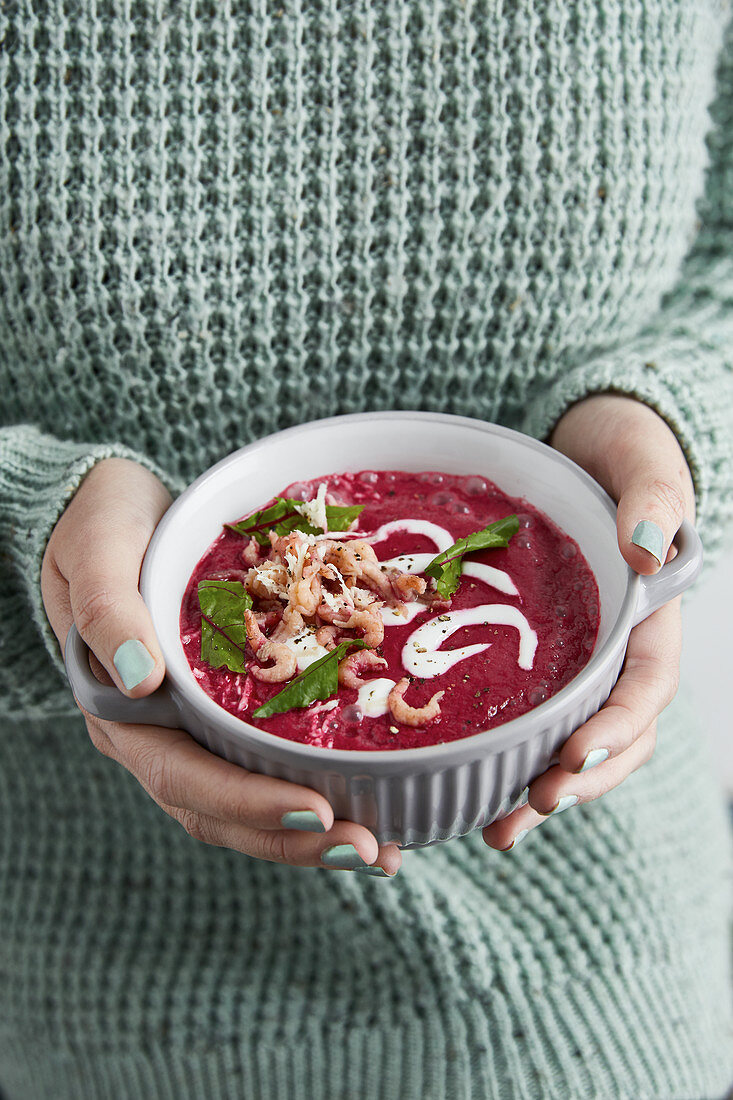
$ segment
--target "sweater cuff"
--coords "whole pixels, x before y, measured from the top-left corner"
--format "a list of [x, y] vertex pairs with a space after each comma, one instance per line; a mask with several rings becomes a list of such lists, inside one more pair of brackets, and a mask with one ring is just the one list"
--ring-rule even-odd
[[0, 430], [0, 546], [17, 570], [28, 596], [32, 616], [54, 665], [65, 679], [65, 668], [61, 649], [45, 613], [40, 584], [42, 559], [51, 533], [85, 476], [97, 462], [110, 457], [127, 458], [145, 467], [163, 482], [174, 497], [185, 487], [147, 457], [119, 443], [87, 444], [61, 440], [28, 426], [17, 426]]
[[584, 364], [570, 367], [563, 375], [545, 383], [541, 381], [533, 387], [519, 427], [527, 434], [547, 442], [558, 421], [573, 404], [592, 395], [610, 393], [634, 398], [649, 406], [665, 420], [679, 441], [690, 468], [696, 495], [696, 524], [704, 538], [707, 564], [716, 558], [725, 540], [725, 529], [733, 524], [733, 429], [730, 395], [719, 393], [710, 376], [725, 377], [726, 365], [721, 361], [716, 371], [711, 371], [710, 349], [703, 349], [683, 337], [664, 342], [650, 337], [648, 341], [635, 341], [633, 347], [614, 348]]

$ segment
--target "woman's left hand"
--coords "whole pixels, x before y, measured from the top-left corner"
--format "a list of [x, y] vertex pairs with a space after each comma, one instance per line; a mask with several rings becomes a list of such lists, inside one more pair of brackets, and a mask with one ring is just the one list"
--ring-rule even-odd
[[[560, 751], [558, 762], [530, 784], [528, 804], [486, 827], [482, 833], [488, 846], [507, 851], [552, 813], [598, 798], [620, 783], [651, 758], [656, 742], [656, 718], [674, 697], [678, 686], [681, 645], [680, 596], [649, 616], [632, 630], [621, 675], [604, 706], [570, 737]], [[639, 574], [653, 574], [676, 552], [671, 544], [684, 516], [694, 522], [695, 502], [692, 479], [682, 449], [667, 423], [647, 406], [627, 397], [600, 394], [586, 399], [573, 406], [558, 423], [549, 442], [592, 475], [618, 503], [617, 530], [619, 548], [625, 560]]]

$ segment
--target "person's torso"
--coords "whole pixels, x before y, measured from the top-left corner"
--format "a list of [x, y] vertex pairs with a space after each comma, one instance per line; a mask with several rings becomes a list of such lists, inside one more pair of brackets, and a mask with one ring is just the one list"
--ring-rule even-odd
[[220, 4], [195, 10], [144, 2], [84, 4], [74, 15], [60, 2], [4, 5], [0, 93], [4, 129], [0, 173], [0, 384], [9, 420], [30, 420], [65, 438], [119, 440], [148, 453], [187, 479], [248, 439], [297, 421], [364, 408], [435, 407], [512, 423], [530, 388], [593, 348], [622, 339], [643, 326], [673, 282], [695, 232], [695, 202], [704, 180], [704, 137], [724, 12], [714, 0], [626, 0], [578, 5], [555, 2], [314, 3]]

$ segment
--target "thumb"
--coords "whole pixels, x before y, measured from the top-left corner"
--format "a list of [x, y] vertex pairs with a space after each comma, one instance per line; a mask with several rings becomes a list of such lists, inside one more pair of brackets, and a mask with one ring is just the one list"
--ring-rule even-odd
[[163, 499], [159, 493], [128, 498], [125, 488], [118, 484], [112, 512], [103, 500], [90, 500], [91, 513], [80, 528], [75, 551], [67, 555], [66, 574], [69, 586], [69, 601], [74, 622], [82, 637], [119, 689], [128, 696], [136, 698], [150, 694], [160, 685], [165, 673], [165, 664], [149, 612], [138, 590], [141, 563], [151, 536], [165, 508]]
[[628, 469], [619, 469], [615, 479], [618, 493], [617, 530], [619, 548], [625, 560], [639, 574], [652, 574], [658, 571], [668, 558], [673, 539], [685, 517], [694, 520], [694, 494], [690, 473], [675, 438], [665, 442], [662, 436], [662, 449], [655, 451], [653, 459], [648, 452], [639, 460], [629, 463]]
[[691, 473], [678, 439], [666, 421], [647, 405], [632, 398], [613, 394], [597, 394], [577, 403], [561, 418], [552, 435], [551, 444], [586, 469], [617, 501], [617, 533], [619, 548], [625, 560], [637, 573], [654, 574], [667, 559], [672, 541], [684, 517], [694, 521], [695, 497]]

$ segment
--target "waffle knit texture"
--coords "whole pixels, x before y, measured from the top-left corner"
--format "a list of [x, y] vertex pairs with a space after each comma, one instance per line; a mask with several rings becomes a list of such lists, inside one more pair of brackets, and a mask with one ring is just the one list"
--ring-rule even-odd
[[720, 799], [701, 759], [693, 713], [678, 702], [664, 714], [654, 761], [600, 801], [548, 821], [508, 857], [486, 849], [478, 834], [408, 855], [395, 881], [275, 866], [193, 842], [121, 768], [94, 752], [73, 702], [40, 596], [40, 564], [50, 532], [87, 471], [103, 456], [130, 456], [154, 471], [175, 494], [216, 459], [263, 434], [312, 418], [367, 409], [420, 408], [480, 416], [546, 439], [562, 412], [584, 395], [612, 390], [649, 403], [676, 431], [694, 474], [701, 532], [710, 561], [729, 534], [733, 507], [733, 39], [728, 8], [713, 0], [515, 0], [397, 0], [168, 3], [160, 0], [5, 0], [0, 11], [0, 1086], [11, 1100], [186, 1100], [190, 1097], [391, 1100], [722, 1097], [733, 1075], [728, 985], [728, 841]]

